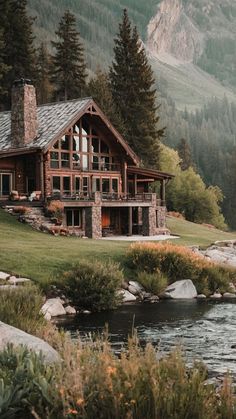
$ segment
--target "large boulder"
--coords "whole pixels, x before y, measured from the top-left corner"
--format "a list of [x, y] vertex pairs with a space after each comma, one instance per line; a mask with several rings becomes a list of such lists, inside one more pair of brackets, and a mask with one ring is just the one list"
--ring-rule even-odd
[[2, 271], [0, 271], [0, 280], [6, 280], [11, 276], [9, 274]]
[[55, 317], [59, 316], [66, 315], [66, 312], [64, 308], [60, 299], [61, 298], [50, 298], [52, 299], [48, 299], [42, 307], [41, 310], [44, 315], [50, 314], [52, 316], [50, 317]]
[[185, 279], [187, 280], [179, 280], [168, 286], [162, 295], [163, 298], [176, 299], [192, 299], [197, 297], [197, 291], [193, 283], [190, 279]]
[[119, 290], [117, 291], [118, 295], [122, 297], [123, 302], [132, 302], [136, 301], [136, 297], [127, 290]]
[[16, 328], [12, 326], [6, 324], [0, 321], [0, 351], [4, 350], [9, 343], [16, 347], [20, 346], [24, 346], [38, 354], [41, 352], [44, 357], [45, 362], [50, 364], [56, 362], [60, 361], [60, 357], [56, 350], [55, 350], [47, 343], [41, 339], [31, 335]]
[[128, 290], [128, 291], [134, 295], [139, 295], [144, 291], [145, 291], [141, 284], [140, 284], [136, 281], [129, 281]]

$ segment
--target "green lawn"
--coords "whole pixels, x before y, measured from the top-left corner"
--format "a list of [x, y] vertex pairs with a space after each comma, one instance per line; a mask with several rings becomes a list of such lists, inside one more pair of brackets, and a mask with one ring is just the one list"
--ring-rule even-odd
[[[107, 260], [110, 258], [122, 263], [126, 250], [130, 244], [129, 242], [120, 242], [84, 239], [61, 237], [55, 237], [44, 233], [40, 233], [33, 230], [28, 226], [19, 223], [14, 217], [7, 214], [0, 208], [0, 270], [4, 270], [30, 277], [36, 280], [45, 281], [52, 279], [55, 274], [59, 273], [74, 263], [84, 259], [100, 259]], [[225, 233], [181, 220], [169, 218], [168, 224], [173, 233], [181, 235], [181, 239], [173, 241], [177, 244], [190, 245], [195, 244], [206, 245], [216, 240], [219, 240], [236, 238], [236, 234]]]

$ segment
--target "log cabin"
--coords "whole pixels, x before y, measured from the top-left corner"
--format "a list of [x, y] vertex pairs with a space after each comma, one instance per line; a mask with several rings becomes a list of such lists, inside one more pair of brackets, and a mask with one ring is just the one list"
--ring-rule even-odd
[[[0, 113], [0, 200], [3, 206], [13, 196], [26, 204], [36, 198], [42, 206], [53, 200], [59, 200], [63, 205], [63, 225], [74, 231], [80, 231], [82, 235], [92, 238], [98, 238], [109, 234], [128, 235], [137, 234], [150, 236], [166, 233], [165, 185], [173, 176], [167, 173], [142, 167], [140, 160], [110, 122], [92, 98], [87, 98], [47, 104], [37, 107], [35, 89], [29, 80], [22, 79], [15, 82], [12, 89], [12, 111]], [[151, 184], [159, 185], [156, 193], [151, 192]]]

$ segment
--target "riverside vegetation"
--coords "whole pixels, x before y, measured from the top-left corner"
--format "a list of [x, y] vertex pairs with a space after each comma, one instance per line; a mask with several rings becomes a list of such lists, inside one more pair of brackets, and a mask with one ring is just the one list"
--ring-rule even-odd
[[[127, 349], [123, 351], [119, 357], [115, 356], [106, 337], [97, 339], [84, 343], [80, 341], [72, 342], [69, 335], [59, 331], [50, 323], [42, 325], [43, 319], [38, 318], [39, 326], [34, 333], [44, 339], [60, 353], [61, 362], [46, 366], [42, 356], [38, 356], [24, 348], [14, 348], [10, 345], [0, 353], [0, 415], [1, 419], [18, 418], [95, 418], [142, 418], [169, 419], [174, 418], [183, 419], [234, 419], [236, 406], [234, 391], [230, 378], [226, 375], [222, 387], [216, 390], [213, 384], [207, 384], [207, 372], [204, 366], [196, 363], [190, 369], [186, 366], [183, 355], [179, 349], [160, 359], [157, 352], [152, 345], [148, 344], [145, 348], [141, 348], [135, 335], [129, 339]], [[28, 295], [33, 289], [27, 285], [22, 288], [20, 299], [21, 303], [21, 312], [11, 318], [11, 324], [14, 324], [18, 316], [22, 318], [22, 329], [32, 332], [35, 327], [34, 320], [31, 326], [28, 311]], [[35, 299], [35, 306], [31, 305], [31, 310], [35, 319], [38, 315], [38, 299], [42, 295], [34, 288], [34, 293], [39, 295]], [[4, 299], [10, 306], [12, 295], [17, 300], [18, 288], [13, 294], [6, 293]], [[6, 320], [6, 311], [2, 311], [1, 319]]]

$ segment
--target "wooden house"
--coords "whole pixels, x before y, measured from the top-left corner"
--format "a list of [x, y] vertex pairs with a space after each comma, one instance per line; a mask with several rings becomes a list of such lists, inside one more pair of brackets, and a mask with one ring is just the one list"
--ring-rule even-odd
[[[27, 80], [15, 81], [12, 91], [12, 111], [0, 113], [0, 201], [8, 201], [10, 196], [23, 202], [29, 199], [37, 199], [44, 204], [51, 200], [59, 200], [63, 203], [64, 213], [63, 224], [91, 238], [97, 238], [109, 234], [130, 234], [153, 235], [166, 232], [165, 215], [165, 183], [173, 177], [169, 174], [141, 167], [139, 159], [126, 142], [113, 126], [92, 98], [88, 98], [48, 104], [37, 107], [34, 86]], [[158, 194], [150, 192], [150, 185], [157, 180], [160, 187]]]

